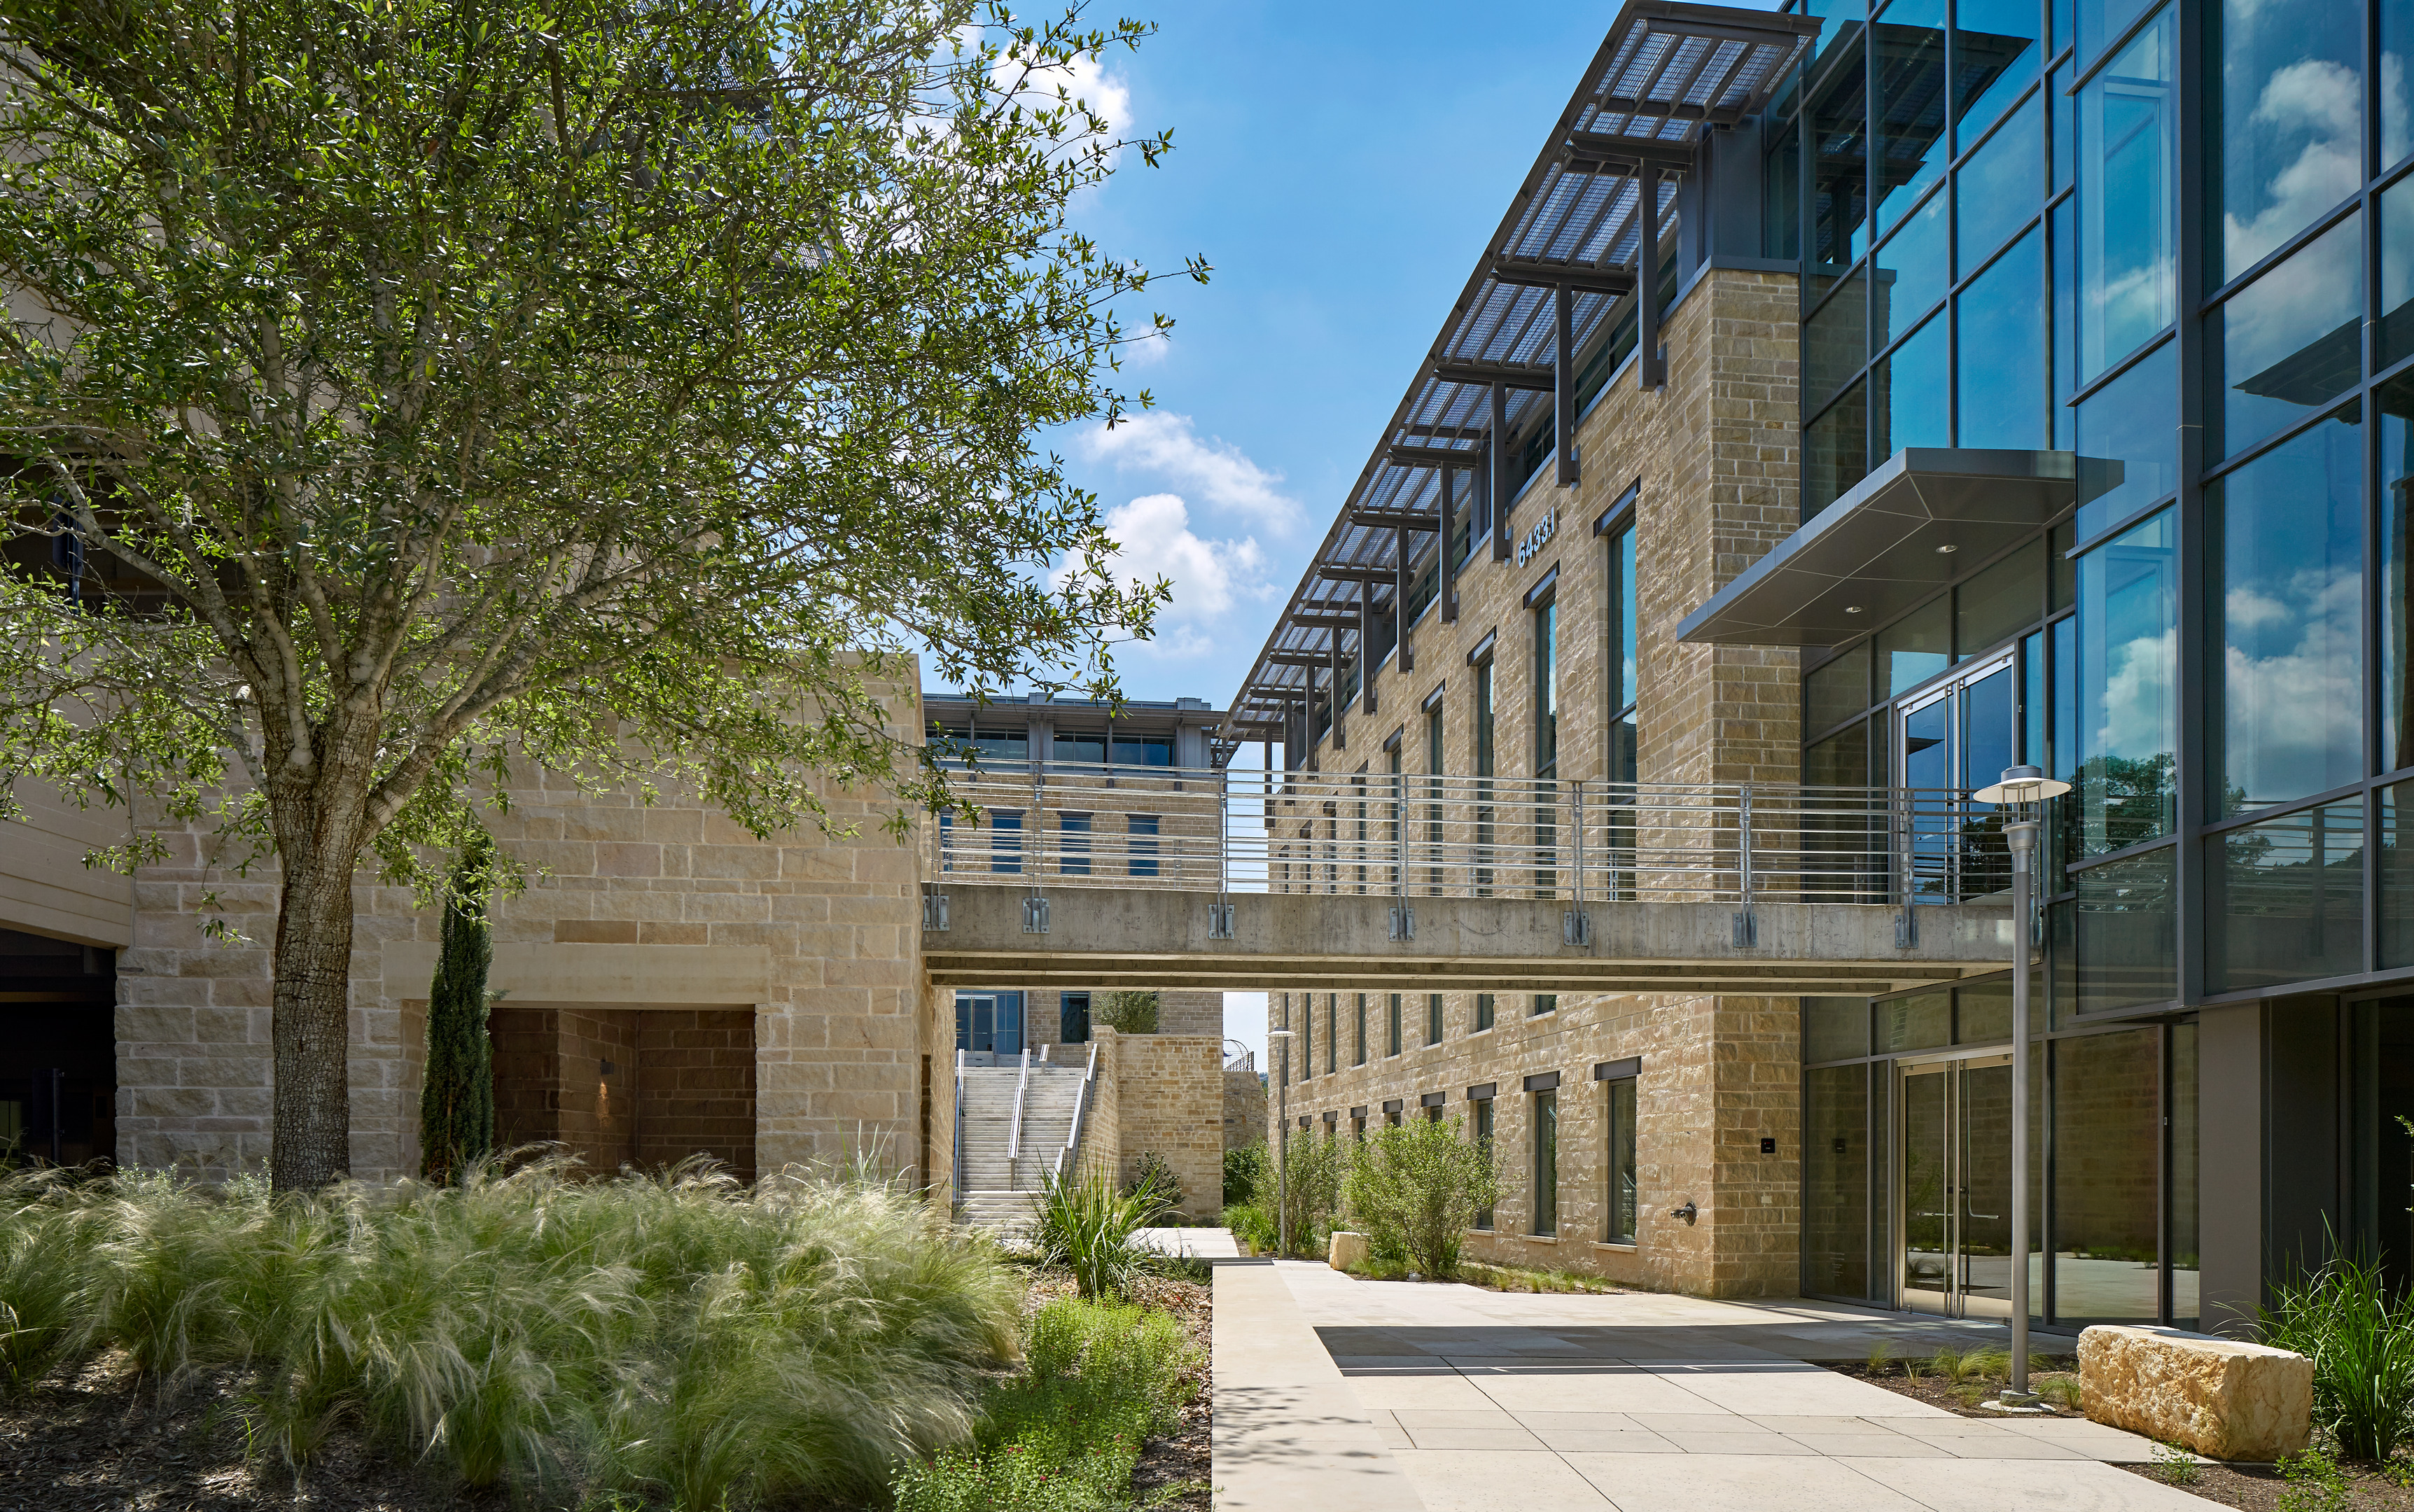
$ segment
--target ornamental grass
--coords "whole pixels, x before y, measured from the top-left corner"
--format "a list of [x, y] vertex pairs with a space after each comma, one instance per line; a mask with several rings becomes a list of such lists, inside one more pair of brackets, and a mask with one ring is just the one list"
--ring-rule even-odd
[[258, 1441], [299, 1467], [338, 1429], [351, 1429], [481, 1486], [498, 1485], [572, 1503], [616, 1496], [697, 1509], [880, 1498], [895, 1468], [970, 1437], [986, 1382], [1016, 1356], [1021, 1282], [984, 1242], [950, 1238], [911, 1195], [874, 1181], [775, 1177], [747, 1187], [706, 1164], [589, 1181], [565, 1159], [471, 1167], [459, 1186], [344, 1184], [312, 1199], [272, 1199], [262, 1182], [206, 1186], [148, 1172], [79, 1184], [52, 1171], [0, 1178], [0, 1391], [23, 1392], [51, 1373], [112, 1348], [163, 1383], [202, 1366], [246, 1371]]

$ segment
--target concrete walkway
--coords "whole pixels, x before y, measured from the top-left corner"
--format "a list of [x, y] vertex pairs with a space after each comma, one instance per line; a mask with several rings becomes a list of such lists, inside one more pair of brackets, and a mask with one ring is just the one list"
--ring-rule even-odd
[[1133, 1237], [1135, 1244], [1162, 1254], [1210, 1259], [1231, 1259], [1239, 1256], [1240, 1251], [1230, 1230], [1220, 1227], [1149, 1227], [1136, 1230]]
[[1220, 1264], [1215, 1269], [1214, 1475], [1218, 1509], [1350, 1512], [1362, 1507], [1455, 1512], [1582, 1508], [1641, 1512], [1946, 1512], [2068, 1509], [2072, 1512], [2204, 1512], [2206, 1502], [2114, 1467], [2153, 1458], [2148, 1440], [2075, 1419], [1975, 1420], [1956, 1416], [1808, 1362], [1863, 1358], [1881, 1341], [1899, 1356], [2002, 1343], [2001, 1326], [1916, 1321], [1812, 1303], [1742, 1304], [1659, 1296], [1527, 1296], [1457, 1286], [1360, 1282], [1310, 1262]]

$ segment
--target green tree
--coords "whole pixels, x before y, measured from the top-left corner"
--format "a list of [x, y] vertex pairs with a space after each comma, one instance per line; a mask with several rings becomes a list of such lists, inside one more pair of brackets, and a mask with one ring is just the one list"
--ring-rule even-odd
[[[93, 802], [147, 794], [165, 823], [201, 825], [278, 872], [273, 995], [273, 1182], [316, 1189], [348, 1164], [347, 985], [356, 867], [440, 894], [440, 867], [509, 775], [544, 771], [595, 788], [693, 790], [759, 835], [826, 818], [815, 785], [887, 785], [902, 837], [912, 810], [952, 801], [911, 729], [908, 651], [978, 695], [1014, 686], [1117, 697], [1109, 643], [1148, 632], [1163, 585], [1117, 584], [1096, 507], [1033, 441], [1038, 431], [1148, 402], [1109, 386], [1123, 331], [1114, 312], [1149, 276], [1067, 228], [1068, 199], [1109, 175], [1125, 146], [1153, 164], [1166, 138], [1126, 143], [1067, 91], [1074, 68], [1148, 28], [1020, 23], [977, 0], [0, 0], [0, 278], [13, 293], [0, 354], [0, 432], [20, 537], [57, 563], [0, 581], [0, 750], [11, 769]], [[148, 840], [103, 858], [122, 867], [160, 852]]]
[[1373, 1131], [1348, 1167], [1344, 1206], [1367, 1235], [1376, 1253], [1403, 1257], [1426, 1276], [1446, 1278], [1456, 1275], [1465, 1232], [1499, 1199], [1499, 1184], [1491, 1144], [1463, 1138], [1459, 1119], [1439, 1122], [1421, 1120]]
[[1118, 990], [1100, 993], [1093, 1001], [1093, 1020], [1125, 1034], [1157, 1033], [1160, 1020], [1160, 1001], [1158, 992], [1145, 990]]
[[430, 990], [421, 1113], [422, 1172], [429, 1180], [455, 1185], [471, 1164], [493, 1152], [495, 1127], [492, 1043], [487, 1030], [491, 1000], [486, 986], [492, 956], [492, 930], [486, 912], [492, 865], [492, 843], [480, 835], [466, 847], [455, 867], [444, 907], [440, 955]]

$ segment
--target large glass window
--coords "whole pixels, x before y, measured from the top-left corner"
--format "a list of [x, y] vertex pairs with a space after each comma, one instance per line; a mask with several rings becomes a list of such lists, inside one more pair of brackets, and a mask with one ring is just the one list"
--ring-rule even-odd
[[2155, 1322], [2159, 1315], [2159, 1228], [2162, 1129], [2160, 1030], [2148, 1028], [2054, 1041], [2053, 1153], [2054, 1310], [2058, 1321]]
[[2414, 147], [2414, 5], [2407, 0], [2382, 0], [2378, 7], [2380, 58], [2379, 67], [2381, 166], [2393, 166]]
[[1806, 997], [1801, 1000], [1803, 1017], [1804, 1060], [1810, 1063], [1867, 1056], [1870, 1050], [1870, 1009], [1867, 1000], [1849, 997]]
[[1538, 1236], [1554, 1236], [1557, 1232], [1557, 1090], [1542, 1090], [1532, 1094], [1532, 1233]]
[[2176, 517], [2167, 509], [2079, 558], [2078, 743], [2081, 854], [2100, 854], [2172, 832], [2175, 823], [2177, 609]]
[[2258, 0], [2221, 0], [2218, 126], [2208, 137], [2220, 165], [2221, 215], [2220, 281], [2235, 278], [2360, 187], [2363, 179], [2362, 36], [2365, 7], [2356, 0], [2294, 0], [2280, 6]]
[[2348, 217], [2228, 300], [2219, 312], [2224, 453], [2233, 452], [2355, 386], [2361, 372], [2361, 327], [2364, 313], [2361, 215]]
[[1846, 383], [1862, 368], [1868, 359], [1867, 332], [1869, 273], [1864, 268], [1814, 312], [1805, 324], [1803, 336], [1804, 394], [1807, 408], [1814, 407]]
[[1951, 665], [1951, 600], [1946, 594], [1880, 630], [1876, 638], [1877, 674], [1881, 696], [1889, 697], [1909, 690]]
[[1874, 124], [1880, 181], [1875, 189], [1880, 227], [1886, 226], [1942, 175], [1945, 159], [1945, 0], [1895, 0], [1876, 31], [1875, 72], [1880, 102]]
[[2044, 160], [2042, 96], [2033, 96], [2004, 127], [1989, 138], [1956, 174], [1957, 215], [1957, 270], [1966, 275], [2039, 211], [2043, 197]]
[[2198, 1212], [2199, 1202], [2198, 1025], [2190, 1021], [2169, 1027], [2170, 1064], [2168, 1121], [2170, 1287], [2171, 1322], [2174, 1327], [2195, 1330], [2200, 1324]]
[[2383, 370], [2414, 353], [2414, 177], [2400, 181], [2380, 197], [2381, 246], [2379, 296], [2373, 337], [2375, 370]]
[[1858, 45], [1833, 48], [1817, 65], [1818, 81], [1806, 111], [1811, 141], [1812, 204], [1811, 263], [1837, 269], [1851, 264], [1866, 250], [1868, 229], [1868, 126], [1866, 72]]
[[[2119, 38], [2138, 15], [2148, 7], [2149, 0], [2076, 0], [2075, 26], [2079, 63], [2083, 67]], [[2069, 0], [2057, 4], [2057, 15], [2069, 15]], [[2061, 22], [2057, 22], [2056, 46], [2064, 39], [2060, 31]]]
[[2086, 382], [2172, 323], [2177, 314], [2177, 102], [2174, 91], [2175, 7], [2146, 26], [2081, 92], [2079, 114], [2079, 378]]
[[1868, 473], [1866, 427], [1868, 393], [1864, 385], [1855, 385], [1808, 426], [1806, 437], [1807, 463], [1802, 514], [1806, 521], [1851, 489]]
[[2216, 523], [2225, 672], [2215, 694], [2220, 701], [2217, 813], [2234, 814], [2337, 788], [2363, 776], [2362, 603], [2363, 541], [2361, 427], [2348, 420], [2317, 425], [2222, 479], [2209, 494], [2205, 517]]
[[1813, 733], [1825, 731], [1870, 707], [1870, 644], [1866, 639], [1806, 675], [1806, 730]]
[[1874, 324], [1877, 344], [1882, 348], [1914, 325], [1942, 300], [1950, 283], [1951, 268], [1947, 237], [1949, 198], [1939, 193], [1921, 204], [1880, 248], [1876, 259], [1877, 306]]
[[1874, 1041], [1877, 1054], [1885, 1055], [1946, 1045], [1951, 1040], [1951, 1000], [1949, 991], [1938, 990], [1877, 1001], [1871, 1005]]
[[2363, 966], [2363, 805], [2360, 800], [2319, 807], [2222, 832], [2210, 839], [2206, 873], [2212, 896], [2212, 958], [2208, 963], [2209, 991], [2263, 987], [2360, 972]]
[[1960, 385], [1959, 444], [1967, 448], [2039, 449], [2048, 445], [2046, 357], [2047, 314], [2042, 230], [2034, 230], [1968, 286], [1957, 301], [1961, 358], [1955, 370]]
[[1608, 1146], [1605, 1240], [1612, 1243], [1634, 1244], [1637, 1228], [1637, 1165], [1635, 1152], [1636, 1078], [1623, 1077], [1606, 1081]]
[[2175, 849], [2166, 847], [2090, 867], [2076, 874], [2076, 993], [2080, 1014], [2107, 1012], [2138, 1004], [2166, 1001], [2177, 997], [2174, 881]]
[[2390, 771], [2414, 765], [2414, 676], [2409, 676], [2409, 647], [2414, 647], [2414, 602], [2409, 591], [2409, 540], [2414, 540], [2414, 500], [2409, 500], [2409, 482], [2414, 482], [2414, 378], [2401, 376], [2376, 391], [2381, 478], [2378, 552], [2383, 569], [2379, 585], [2381, 768]]
[[2168, 342], [2076, 407], [2075, 448], [2084, 460], [2118, 464], [2113, 467], [2083, 467], [2076, 539], [2084, 541], [2176, 489], [2178, 477], [2178, 342]]
[[2036, 76], [2040, 62], [2039, 30], [2040, 7], [2032, 0], [1957, 0], [1955, 38], [1956, 59], [1953, 81], [1954, 109], [1962, 142], [1995, 120]]
[[1956, 660], [1981, 652], [2044, 617], [2045, 572], [2045, 542], [2039, 540], [1995, 563], [1959, 586], [1954, 595]]
[[2378, 790], [2377, 877], [2377, 941], [2379, 966], [2384, 969], [2414, 965], [2414, 783], [2404, 783]]
[[1879, 433], [1874, 438], [1873, 454], [1887, 458], [1905, 447], [1943, 447], [1950, 444], [1950, 349], [1947, 321], [1940, 313], [1882, 362], [1872, 376], [1873, 393], [1883, 397]]

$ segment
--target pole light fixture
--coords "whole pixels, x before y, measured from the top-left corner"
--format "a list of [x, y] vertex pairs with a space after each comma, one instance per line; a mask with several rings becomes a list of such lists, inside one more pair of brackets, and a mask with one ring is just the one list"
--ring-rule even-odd
[[1269, 1028], [1267, 1034], [1269, 1039], [1283, 1042], [1279, 1074], [1277, 1132], [1277, 1258], [1288, 1253], [1287, 1152], [1289, 1129], [1288, 1100], [1289, 1041], [1294, 1037], [1294, 1032], [1287, 1028]]
[[2004, 770], [1998, 782], [1974, 791], [1972, 799], [2004, 809], [2004, 836], [2013, 862], [2013, 1114], [2010, 1149], [2012, 1249], [2010, 1273], [2011, 1373], [2007, 1387], [1999, 1393], [1994, 1405], [2014, 1410], [2037, 1408], [2040, 1398], [2029, 1389], [2028, 1366], [2030, 1241], [2031, 1230], [2029, 1170], [2031, 1049], [2031, 971], [2034, 926], [2034, 858], [2041, 830], [2042, 803], [2071, 792], [2071, 784], [2049, 777], [2035, 765], [2017, 765]]

